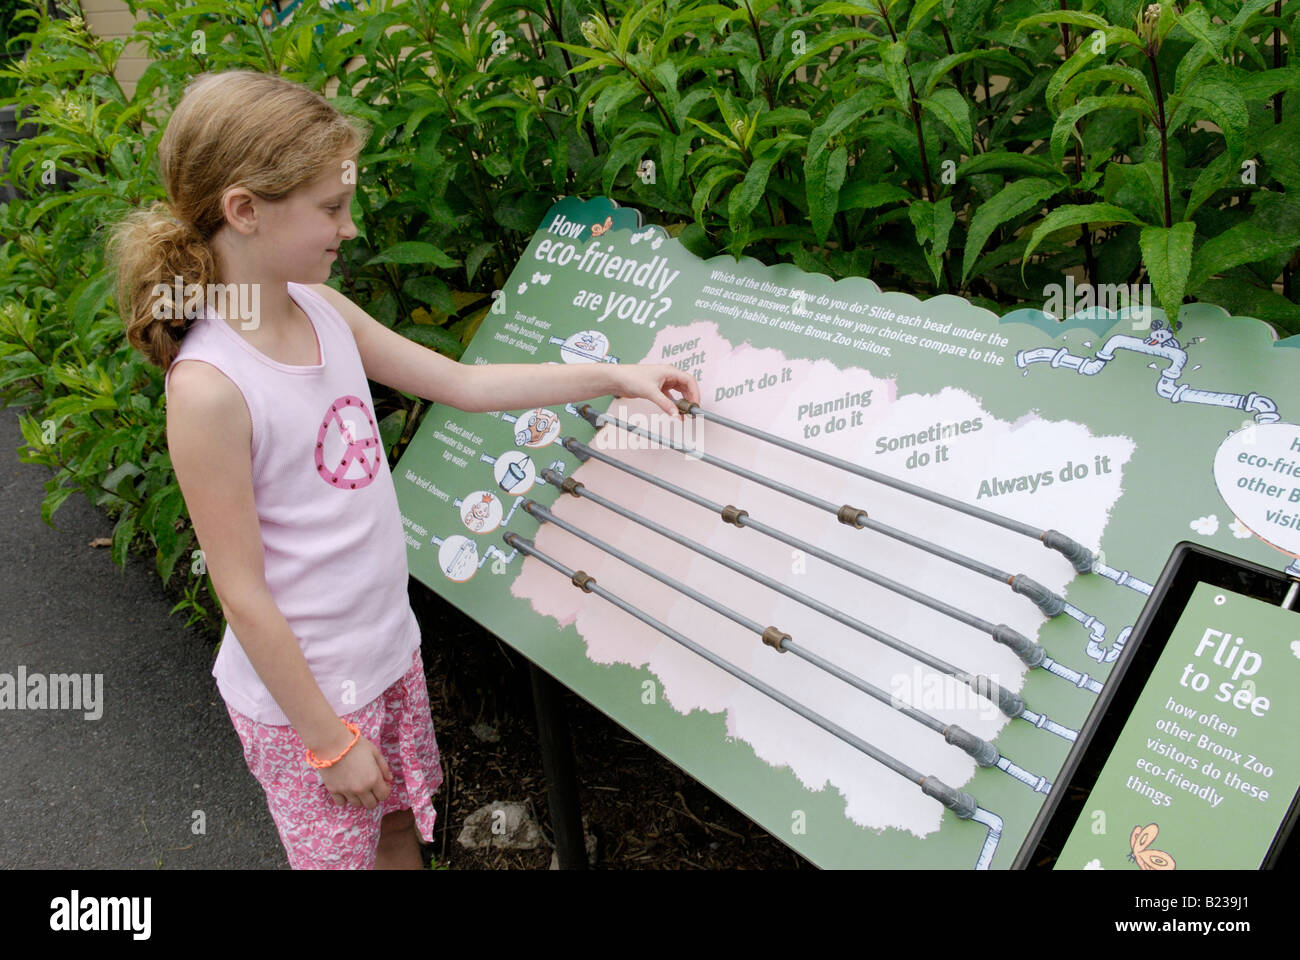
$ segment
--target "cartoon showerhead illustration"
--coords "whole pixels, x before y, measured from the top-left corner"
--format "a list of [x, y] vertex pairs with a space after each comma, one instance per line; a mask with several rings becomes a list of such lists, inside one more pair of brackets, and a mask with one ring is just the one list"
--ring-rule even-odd
[[549, 410], [540, 409], [532, 412], [525, 423], [525, 428], [515, 433], [515, 440], [518, 445], [536, 446], [542, 444], [557, 424], [558, 417]]

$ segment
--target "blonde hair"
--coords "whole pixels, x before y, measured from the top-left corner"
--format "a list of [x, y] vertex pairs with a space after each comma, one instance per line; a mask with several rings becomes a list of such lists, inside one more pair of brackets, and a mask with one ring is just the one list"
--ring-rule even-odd
[[369, 136], [365, 123], [342, 114], [319, 93], [273, 74], [238, 70], [197, 75], [187, 86], [159, 142], [157, 153], [168, 200], [131, 213], [115, 226], [107, 251], [117, 274], [117, 301], [129, 343], [162, 371], [168, 370], [193, 319], [184, 316], [183, 303], [172, 304], [170, 317], [155, 318], [156, 285], [171, 289], [177, 276], [185, 284], [205, 285], [219, 280], [211, 238], [225, 222], [221, 196], [228, 187], [239, 184], [265, 200], [279, 200], [321, 176], [341, 156], [358, 154]]

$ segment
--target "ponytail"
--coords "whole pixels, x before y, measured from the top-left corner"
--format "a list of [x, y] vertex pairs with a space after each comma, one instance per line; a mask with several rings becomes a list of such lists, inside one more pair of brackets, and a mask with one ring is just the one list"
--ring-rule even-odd
[[109, 243], [109, 253], [117, 272], [117, 300], [130, 345], [141, 352], [149, 362], [166, 372], [174, 361], [184, 336], [195, 319], [185, 315], [184, 299], [174, 303], [177, 284], [183, 291], [188, 284], [200, 284], [203, 289], [216, 280], [216, 265], [210, 245], [194, 225], [174, 219], [167, 204], [158, 201], [148, 209], [132, 213], [117, 226]]

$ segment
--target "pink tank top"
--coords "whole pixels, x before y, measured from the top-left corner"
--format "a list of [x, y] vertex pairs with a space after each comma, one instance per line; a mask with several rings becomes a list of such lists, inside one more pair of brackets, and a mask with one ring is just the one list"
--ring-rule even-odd
[[[272, 598], [287, 620], [327, 701], [342, 716], [371, 702], [408, 670], [421, 635], [409, 602], [407, 556], [396, 493], [379, 434], [374, 405], [356, 343], [348, 324], [333, 306], [303, 284], [288, 283], [288, 293], [310, 318], [320, 349], [320, 363], [313, 366], [284, 365], [262, 354], [219, 317], [200, 316], [186, 334], [175, 361], [200, 360], [218, 368], [242, 392], [252, 423], [251, 454], [254, 495], [264, 550], [265, 576]], [[261, 681], [228, 623], [212, 673], [223, 698], [232, 708], [261, 723], [284, 725], [290, 722]]]

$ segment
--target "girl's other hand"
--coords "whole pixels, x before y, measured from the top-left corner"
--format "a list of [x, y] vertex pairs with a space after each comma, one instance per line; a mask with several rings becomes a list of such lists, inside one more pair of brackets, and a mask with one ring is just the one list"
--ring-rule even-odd
[[339, 805], [356, 805], [373, 809], [388, 798], [393, 777], [387, 763], [380, 750], [365, 737], [361, 737], [353, 747], [335, 765], [318, 771], [322, 781], [335, 803]]
[[615, 397], [636, 397], [649, 399], [669, 414], [685, 417], [676, 407], [674, 398], [666, 392], [671, 389], [678, 390], [687, 401], [698, 404], [700, 399], [697, 383], [693, 376], [667, 364], [638, 364], [617, 367], [616, 372], [618, 385], [614, 392]]

